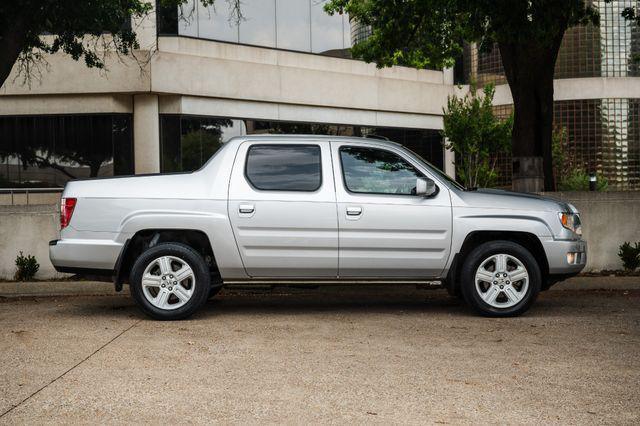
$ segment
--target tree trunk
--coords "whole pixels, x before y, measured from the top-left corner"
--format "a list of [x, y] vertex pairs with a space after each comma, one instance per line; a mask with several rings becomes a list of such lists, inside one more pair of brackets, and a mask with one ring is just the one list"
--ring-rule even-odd
[[552, 159], [553, 93], [553, 78], [556, 59], [564, 31], [556, 37], [552, 45], [545, 48], [534, 41], [525, 44], [507, 43], [498, 43], [506, 75], [513, 98], [514, 108], [514, 124], [512, 136], [512, 155], [513, 175], [512, 186], [515, 191], [528, 192], [552, 191], [555, 187], [554, 183]]

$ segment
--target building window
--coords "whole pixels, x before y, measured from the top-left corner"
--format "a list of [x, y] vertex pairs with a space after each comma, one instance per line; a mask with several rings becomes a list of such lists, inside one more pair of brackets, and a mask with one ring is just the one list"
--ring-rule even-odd
[[[593, 4], [600, 14], [600, 26], [595, 26], [590, 24], [572, 27], [566, 31], [559, 52], [555, 68], [555, 78], [613, 77], [640, 76], [640, 64], [636, 59], [640, 54], [640, 27], [622, 17], [623, 9], [630, 6], [640, 7], [640, 1], [617, 1], [593, 0]], [[498, 47], [494, 45], [491, 51], [480, 53], [475, 45], [466, 45], [464, 51], [464, 79], [455, 81], [467, 83], [474, 81], [481, 85], [488, 83], [505, 84], [506, 80]]]
[[316, 145], [253, 145], [248, 149], [246, 168], [246, 176], [248, 180], [256, 189], [276, 191], [300, 191], [313, 192], [321, 187], [321, 173], [320, 148]]
[[62, 187], [70, 180], [82, 178], [134, 174], [131, 114], [96, 114], [91, 115], [12, 116], [0, 116], [0, 187]]
[[161, 114], [160, 119], [161, 149], [161, 172], [193, 171], [201, 167], [222, 144], [234, 136], [260, 134], [311, 134], [345, 136], [379, 136], [401, 144], [442, 170], [444, 151], [440, 131], [433, 129], [413, 129], [317, 123], [270, 121], [260, 120]]
[[198, 170], [230, 137], [247, 133], [242, 130], [243, 125], [242, 121], [224, 118], [171, 115], [161, 115], [160, 120], [161, 148], [161, 172], [177, 172]]
[[[640, 99], [628, 99], [607, 98], [603, 99], [554, 101], [554, 128], [564, 134], [566, 139], [562, 141], [562, 149], [571, 160], [570, 168], [583, 170], [588, 173], [599, 173], [607, 179], [609, 190], [640, 190]], [[502, 153], [497, 159], [501, 186], [510, 186], [512, 174], [511, 155]], [[512, 105], [494, 107], [495, 112], [501, 117], [506, 117], [512, 113]]]
[[311, 3], [307, 1], [293, 0], [277, 0], [276, 6], [277, 40], [277, 47], [283, 49], [294, 50], [306, 52], [311, 52]]
[[351, 37], [350, 21], [346, 15], [328, 15], [323, 8], [326, 1], [310, 0], [244, 0], [241, 4], [242, 19], [235, 18], [232, 2], [217, 1], [213, 6], [203, 6], [200, 0], [190, 0], [177, 8], [158, 7], [158, 35], [179, 35], [221, 41], [307, 52], [340, 57], [350, 57]]

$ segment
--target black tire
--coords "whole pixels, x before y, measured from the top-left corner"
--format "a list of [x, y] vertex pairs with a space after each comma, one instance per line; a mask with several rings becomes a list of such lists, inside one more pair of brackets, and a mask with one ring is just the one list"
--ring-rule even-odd
[[[209, 269], [204, 260], [195, 250], [186, 245], [178, 243], [161, 243], [143, 252], [134, 263], [130, 276], [130, 289], [134, 299], [144, 313], [157, 320], [178, 320], [187, 318], [199, 309], [207, 300], [211, 286]], [[175, 309], [160, 309], [152, 304], [143, 293], [142, 276], [147, 266], [156, 259], [163, 256], [172, 256], [178, 258], [185, 263], [192, 269], [195, 280], [193, 293], [187, 302]]]
[[[528, 250], [519, 244], [509, 241], [498, 240], [484, 243], [472, 250], [466, 257], [463, 263], [461, 273], [461, 291], [465, 301], [481, 315], [492, 317], [504, 317], [517, 316], [527, 311], [538, 296], [541, 286], [541, 274], [539, 266], [536, 260]], [[521, 300], [513, 306], [502, 308], [495, 307], [484, 301], [478, 292], [475, 281], [476, 272], [482, 262], [490, 256], [503, 253], [515, 257], [523, 264], [527, 271], [529, 278], [527, 290]]]

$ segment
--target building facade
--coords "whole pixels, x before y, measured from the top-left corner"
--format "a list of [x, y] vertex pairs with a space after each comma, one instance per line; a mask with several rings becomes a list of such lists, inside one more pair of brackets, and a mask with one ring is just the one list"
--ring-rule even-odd
[[233, 136], [260, 133], [309, 133], [347, 135], [379, 135], [403, 143], [441, 168], [446, 166], [441, 138], [442, 110], [448, 96], [456, 93], [452, 70], [436, 71], [398, 67], [380, 70], [373, 65], [350, 59], [351, 25], [347, 16], [328, 16], [316, 0], [243, 0], [243, 18], [237, 21], [223, 0], [206, 9], [196, 0], [177, 10], [158, 10], [140, 22], [133, 22], [142, 48], [129, 58], [109, 57], [106, 71], [91, 69], [60, 54], [47, 56], [47, 66], [26, 85], [17, 74], [9, 77], [0, 91], [0, 187], [60, 187], [71, 178], [195, 170], [201, 166], [220, 145]]
[[[622, 17], [623, 8], [635, 6], [640, 11], [640, 0], [618, 0], [612, 1], [596, 0], [592, 3], [600, 13], [600, 26], [578, 26], [568, 30], [563, 40], [556, 64], [554, 90], [554, 125], [562, 141], [562, 147], [573, 161], [566, 167], [580, 169], [587, 173], [605, 177], [611, 190], [640, 190], [640, 28]], [[466, 84], [474, 82], [480, 86], [490, 82], [497, 85], [495, 103], [497, 112], [504, 117], [512, 112], [512, 102], [497, 47], [487, 53], [479, 53], [475, 45], [468, 45], [456, 80]], [[511, 160], [509, 155], [500, 157], [501, 173], [500, 185], [511, 185]]]
[[[71, 178], [195, 170], [231, 136], [260, 133], [313, 133], [386, 137], [404, 144], [453, 176], [452, 155], [443, 148], [441, 132], [447, 96], [466, 94], [470, 82], [497, 84], [495, 103], [497, 112], [510, 114], [512, 101], [497, 51], [482, 55], [470, 44], [457, 70], [419, 70], [403, 67], [381, 69], [349, 57], [350, 44], [367, 36], [367, 29], [353, 23], [344, 15], [327, 16], [318, 0], [243, 0], [242, 19], [236, 19], [226, 1], [218, 0], [215, 7], [203, 7], [198, 0], [192, 0], [177, 10], [157, 10], [145, 19], [133, 22], [142, 48], [129, 58], [107, 54], [107, 71], [90, 69], [62, 54], [45, 56], [46, 64], [26, 84], [16, 69], [0, 89], [0, 188], [61, 187]], [[638, 1], [623, 0], [610, 2], [596, 1], [602, 17], [600, 27], [573, 27], [565, 36], [556, 71], [555, 123], [566, 132], [565, 147], [580, 168], [601, 173], [609, 179], [611, 189], [640, 190], [640, 68], [633, 56], [640, 56], [639, 30], [622, 19], [619, 12], [627, 5], [638, 5]], [[501, 185], [508, 186], [512, 175], [509, 156], [501, 159]]]

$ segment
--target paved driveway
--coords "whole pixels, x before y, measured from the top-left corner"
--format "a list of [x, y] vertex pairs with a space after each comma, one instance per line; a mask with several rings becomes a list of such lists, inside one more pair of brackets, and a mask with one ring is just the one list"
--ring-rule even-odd
[[266, 294], [227, 292], [209, 303], [202, 313], [185, 322], [153, 322], [140, 315], [129, 298], [120, 296], [7, 299], [0, 301], [0, 423], [89, 422], [201, 423], [454, 423], [640, 423], [640, 291], [554, 291], [543, 294], [527, 316], [497, 320], [477, 317], [442, 291], [389, 286], [372, 288], [327, 288], [320, 290], [288, 290]]

